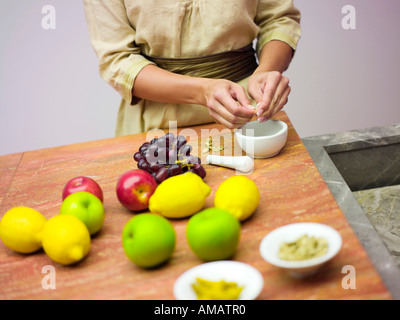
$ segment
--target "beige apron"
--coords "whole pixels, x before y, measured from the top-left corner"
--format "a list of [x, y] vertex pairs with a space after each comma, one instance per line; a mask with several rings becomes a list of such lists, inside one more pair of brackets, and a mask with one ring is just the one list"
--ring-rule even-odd
[[[117, 121], [116, 134], [117, 136], [142, 132], [146, 132], [152, 129], [168, 129], [170, 121], [176, 121], [178, 127], [193, 126], [202, 124], [216, 122], [209, 114], [208, 108], [200, 105], [187, 104], [164, 103], [147, 100], [141, 100], [134, 97], [132, 104], [123, 99], [121, 102]], [[175, 59], [151, 57], [145, 56], [145, 58], [153, 62], [161, 68], [176, 73], [191, 76], [218, 79], [226, 79], [240, 84], [245, 88], [247, 88], [248, 77], [253, 73], [257, 66], [254, 49], [251, 44], [239, 49], [196, 58]]]

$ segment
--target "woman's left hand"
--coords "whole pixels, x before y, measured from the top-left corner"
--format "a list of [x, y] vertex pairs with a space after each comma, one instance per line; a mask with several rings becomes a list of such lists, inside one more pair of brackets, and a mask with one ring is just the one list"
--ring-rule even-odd
[[256, 71], [249, 79], [247, 89], [248, 93], [257, 103], [257, 114], [259, 122], [263, 122], [269, 119], [282, 109], [288, 101], [288, 97], [291, 90], [289, 83], [289, 79], [277, 71], [266, 72], [262, 71]]

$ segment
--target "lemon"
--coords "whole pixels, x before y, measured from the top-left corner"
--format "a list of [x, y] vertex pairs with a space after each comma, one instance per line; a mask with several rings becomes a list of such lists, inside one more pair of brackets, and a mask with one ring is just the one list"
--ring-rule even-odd
[[31, 208], [25, 207], [14, 207], [5, 213], [0, 222], [0, 238], [7, 247], [14, 251], [21, 253], [31, 253], [37, 251], [42, 247], [41, 240], [43, 228], [47, 220], [41, 213]]
[[85, 257], [89, 253], [91, 240], [89, 232], [85, 224], [80, 220], [74, 216], [68, 215], [58, 215], [48, 220], [43, 229], [42, 245], [45, 252], [53, 261], [64, 265], [68, 265], [79, 261]]
[[228, 211], [234, 215], [239, 221], [245, 220], [253, 214], [259, 203], [260, 196], [258, 188], [254, 181], [242, 175], [236, 175], [238, 176], [233, 176], [227, 179], [218, 187], [214, 200], [215, 207]]
[[211, 189], [197, 174], [190, 172], [189, 172], [171, 177], [163, 181], [156, 189], [149, 202], [149, 210], [154, 213], [158, 213], [168, 218], [181, 218], [190, 216], [199, 211], [204, 207], [206, 198], [211, 192]]

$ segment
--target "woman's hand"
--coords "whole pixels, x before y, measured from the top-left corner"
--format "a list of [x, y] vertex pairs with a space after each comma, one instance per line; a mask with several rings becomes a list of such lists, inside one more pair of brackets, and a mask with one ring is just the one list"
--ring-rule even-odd
[[291, 90], [289, 83], [289, 79], [285, 77], [278, 71], [272, 71], [270, 72], [256, 72], [249, 78], [248, 85], [248, 93], [257, 103], [257, 108], [256, 112], [259, 122], [263, 122], [269, 119], [283, 108], [288, 101], [288, 97]]
[[255, 110], [250, 106], [250, 102], [247, 96], [244, 88], [240, 85], [228, 80], [218, 79], [206, 79], [203, 85], [203, 92], [205, 100], [204, 104], [209, 108], [209, 113], [216, 121], [218, 123], [222, 124], [230, 129], [238, 128], [239, 127], [250, 121], [255, 114]]
[[173, 73], [162, 69], [153, 65], [148, 65], [141, 70], [136, 79], [132, 91], [132, 95], [139, 98], [162, 102], [184, 104], [199, 104], [208, 107], [210, 115], [219, 123], [225, 125], [227, 128], [232, 129], [239, 127], [251, 120], [256, 112], [250, 105], [249, 107], [250, 102], [243, 87], [231, 81], [222, 79], [213, 79], [187, 76]]

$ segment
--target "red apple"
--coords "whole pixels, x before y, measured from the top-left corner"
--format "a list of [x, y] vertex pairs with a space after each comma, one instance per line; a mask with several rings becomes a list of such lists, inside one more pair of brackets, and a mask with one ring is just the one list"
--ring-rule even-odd
[[134, 169], [129, 171], [128, 171], [121, 175], [117, 182], [116, 191], [118, 199], [123, 206], [129, 210], [134, 211], [141, 211], [147, 209], [149, 205], [149, 199], [153, 194], [157, 186], [157, 183], [151, 174], [143, 170], [139, 169]]
[[96, 181], [88, 177], [80, 176], [81, 177], [76, 177], [70, 180], [65, 186], [63, 190], [62, 197], [63, 202], [64, 200], [67, 196], [68, 196], [73, 193], [80, 192], [87, 192], [91, 193], [97, 197], [102, 203], [103, 201], [103, 194], [102, 190]]

